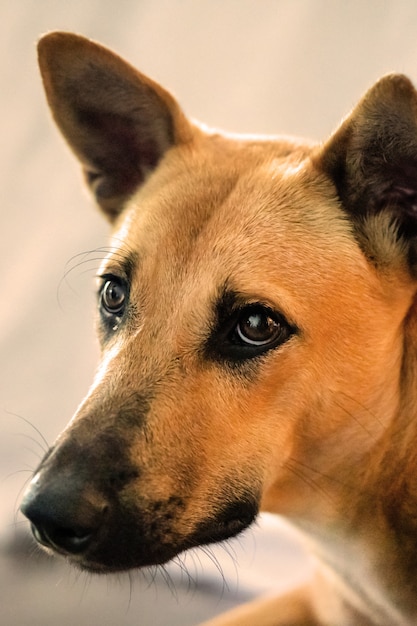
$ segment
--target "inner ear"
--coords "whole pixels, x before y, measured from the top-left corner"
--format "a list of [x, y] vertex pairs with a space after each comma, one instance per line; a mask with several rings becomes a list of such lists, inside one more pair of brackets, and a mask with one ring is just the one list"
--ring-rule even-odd
[[[344, 208], [364, 237], [375, 237], [375, 219], [371, 229], [366, 232], [366, 224], [371, 222], [371, 218], [382, 214], [387, 218], [378, 223], [392, 223], [392, 236], [399, 238], [402, 246], [406, 241], [411, 253], [415, 249], [417, 229], [417, 95], [412, 83], [403, 75], [389, 75], [380, 80], [364, 97], [351, 114], [315, 156], [315, 164], [333, 181]], [[374, 242], [369, 240], [371, 250]], [[376, 259], [378, 263], [385, 259]]]
[[82, 165], [87, 182], [100, 206], [112, 221], [121, 211], [126, 201], [156, 167], [168, 149], [191, 139], [191, 127], [173, 97], [161, 87], [140, 73], [119, 57], [107, 49], [87, 39], [68, 33], [51, 33], [40, 40], [38, 48], [40, 68], [49, 105], [58, 126]]

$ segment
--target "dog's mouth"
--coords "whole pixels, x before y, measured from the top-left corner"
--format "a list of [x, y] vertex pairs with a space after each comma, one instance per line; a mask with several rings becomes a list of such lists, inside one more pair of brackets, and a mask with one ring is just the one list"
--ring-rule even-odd
[[77, 557], [74, 562], [84, 570], [93, 573], [110, 573], [140, 567], [165, 564], [179, 554], [187, 550], [200, 546], [224, 541], [233, 537], [245, 530], [254, 520], [257, 512], [248, 510], [243, 513], [241, 518], [220, 519], [215, 518], [202, 522], [196, 531], [184, 538], [172, 539], [172, 542], [156, 542], [138, 545], [131, 547], [131, 556], [126, 557], [120, 550], [110, 556], [108, 549], [104, 549], [103, 554], [98, 550], [96, 554], [87, 552]]
[[[258, 512], [258, 498], [243, 496], [226, 496], [228, 504], [205, 516], [187, 533], [185, 520], [190, 504], [177, 496], [171, 496], [165, 500], [148, 502], [146, 506], [124, 505], [116, 498], [93, 504], [79, 488], [77, 496], [69, 494], [68, 482], [59, 489], [56, 479], [53, 484], [43, 487], [41, 481], [36, 482], [27, 493], [22, 504], [22, 511], [30, 521], [33, 535], [37, 542], [44, 547], [68, 558], [72, 563], [85, 570], [96, 573], [115, 572], [140, 567], [164, 564], [181, 552], [200, 545], [219, 542], [231, 538], [245, 529], [253, 522]], [[192, 510], [192, 517], [198, 514]]]

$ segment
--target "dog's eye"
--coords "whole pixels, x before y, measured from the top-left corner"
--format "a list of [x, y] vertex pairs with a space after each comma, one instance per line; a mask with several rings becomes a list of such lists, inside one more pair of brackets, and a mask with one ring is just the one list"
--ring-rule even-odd
[[258, 349], [262, 350], [283, 341], [290, 335], [290, 327], [283, 319], [262, 305], [252, 305], [245, 308], [240, 312], [236, 323], [229, 337], [231, 341], [234, 345], [240, 345], [247, 348], [252, 349], [259, 354]]
[[260, 357], [269, 351], [278, 348], [300, 332], [297, 326], [290, 322], [282, 313], [262, 302], [257, 301], [247, 302], [247, 296], [233, 290], [224, 289], [214, 304], [214, 321], [204, 346], [204, 352], [205, 358], [238, 367], [244, 367], [244, 362]]
[[240, 308], [232, 314], [223, 322], [216, 339], [212, 338], [211, 346], [221, 357], [233, 362], [242, 361], [256, 357], [284, 343], [296, 332], [296, 328], [290, 324], [282, 315], [261, 304], [251, 304]]
[[264, 346], [274, 341], [282, 332], [282, 327], [278, 320], [260, 306], [252, 308], [249, 308], [243, 311], [234, 329], [234, 339], [239, 342], [252, 346]]
[[104, 280], [100, 295], [100, 303], [102, 311], [103, 311], [109, 315], [120, 317], [123, 315], [126, 304], [127, 292], [125, 284], [118, 279], [112, 277]]

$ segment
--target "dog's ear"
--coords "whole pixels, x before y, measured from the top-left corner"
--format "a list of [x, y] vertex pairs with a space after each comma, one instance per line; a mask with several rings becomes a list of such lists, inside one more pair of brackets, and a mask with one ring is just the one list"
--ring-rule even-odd
[[405, 254], [413, 274], [417, 274], [417, 94], [411, 82], [403, 75], [388, 75], [374, 85], [315, 157], [315, 163], [333, 181], [344, 209], [353, 220], [359, 241], [368, 257], [378, 265], [388, 265], [398, 253]]
[[192, 136], [191, 126], [170, 94], [109, 50], [85, 38], [69, 33], [56, 32], [43, 36], [38, 45], [39, 64], [48, 101], [56, 122], [70, 146], [81, 162], [89, 185], [102, 209], [112, 222], [120, 212], [126, 201], [156, 166], [167, 150], [172, 146], [189, 141]]

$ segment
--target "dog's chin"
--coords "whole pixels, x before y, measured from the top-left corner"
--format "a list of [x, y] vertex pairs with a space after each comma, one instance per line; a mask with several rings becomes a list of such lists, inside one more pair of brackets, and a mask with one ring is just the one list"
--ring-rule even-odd
[[69, 556], [68, 560], [76, 567], [93, 574], [108, 574], [126, 571], [132, 569], [162, 565], [171, 560], [184, 551], [203, 545], [221, 542], [232, 538], [248, 528], [256, 518], [258, 511], [258, 504], [246, 502], [235, 502], [221, 513], [200, 523], [194, 532], [185, 538], [177, 539], [172, 536], [170, 542], [149, 539], [145, 542], [136, 540], [131, 543], [129, 540], [130, 532], [126, 533], [126, 542], [120, 542], [120, 535], [117, 542], [109, 541], [96, 545], [94, 550], [88, 551], [83, 555]]

